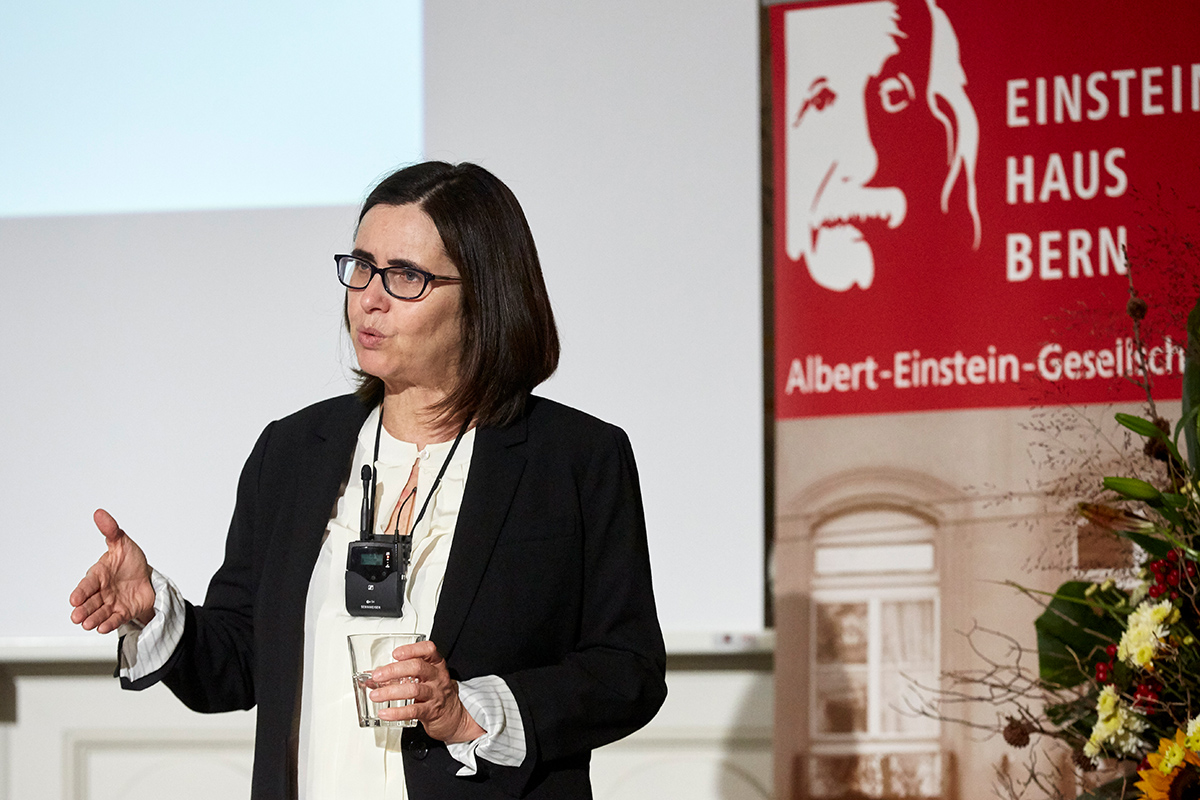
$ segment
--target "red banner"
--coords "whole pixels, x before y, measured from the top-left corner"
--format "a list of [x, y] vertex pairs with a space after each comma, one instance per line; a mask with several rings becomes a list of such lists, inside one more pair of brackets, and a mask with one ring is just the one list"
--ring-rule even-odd
[[1194, 250], [1200, 201], [1200, 3], [1190, 0], [1157, 3], [940, 0], [776, 4], [769, 10], [774, 154], [775, 395], [777, 417], [1128, 400], [1146, 396], [1129, 377], [1141, 377], [1141, 359], [1125, 309], [1131, 284], [1122, 250], [1127, 245], [1136, 289], [1150, 304], [1141, 334], [1156, 398], [1180, 397], [1185, 316], [1200, 286]]

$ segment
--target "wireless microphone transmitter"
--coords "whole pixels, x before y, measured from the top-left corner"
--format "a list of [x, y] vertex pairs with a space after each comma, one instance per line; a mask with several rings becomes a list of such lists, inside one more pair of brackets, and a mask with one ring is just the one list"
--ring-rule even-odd
[[363, 484], [363, 499], [360, 521], [360, 540], [349, 543], [345, 581], [346, 611], [353, 616], [403, 617], [404, 597], [414, 535], [458, 446], [469, 427], [470, 416], [464, 420], [410, 530], [400, 531], [401, 510], [411, 500], [415, 505], [417, 491], [415, 486], [401, 498], [396, 514], [396, 528], [393, 534], [379, 535], [374, 534], [376, 474], [374, 465], [378, 460], [382, 426], [382, 409], [377, 423], [373, 462], [363, 465], [360, 473]]
[[384, 535], [367, 542], [359, 541], [350, 543], [349, 547], [345, 583], [346, 605], [348, 613], [353, 616], [400, 617], [403, 613], [402, 603], [408, 558], [405, 552], [410, 548], [411, 536]]
[[399, 617], [403, 615], [403, 601], [408, 565], [411, 553], [411, 535], [403, 535], [398, 531], [393, 535], [376, 535], [371, 531], [373, 486], [374, 478], [372, 469], [365, 464], [361, 473], [364, 489], [360, 540], [349, 543], [345, 580], [346, 611], [353, 616]]

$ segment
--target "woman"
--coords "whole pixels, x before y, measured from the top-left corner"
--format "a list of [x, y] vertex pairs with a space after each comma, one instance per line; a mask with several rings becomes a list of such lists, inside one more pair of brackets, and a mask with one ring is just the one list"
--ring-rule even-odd
[[[357, 394], [321, 402], [266, 427], [243, 469], [224, 558], [202, 606], [187, 604], [104, 510], [95, 515], [109, 548], [71, 595], [72, 621], [104, 633], [121, 627], [122, 685], [137, 690], [162, 680], [192, 709], [209, 712], [258, 707], [253, 798], [381, 796], [414, 798], [589, 798], [589, 751], [638, 729], [654, 715], [665, 697], [663, 644], [654, 608], [642, 508], [632, 453], [622, 430], [530, 393], [557, 365], [557, 336], [531, 233], [515, 197], [497, 178], [476, 165], [433, 162], [402, 169], [380, 182], [362, 206], [353, 253], [337, 257], [339, 277], [346, 286], [346, 320], [361, 370]], [[359, 514], [369, 490], [379, 511], [369, 517], [377, 534], [412, 528], [412, 560], [401, 618], [354, 617], [347, 613], [343, 592], [347, 546], [359, 536]], [[358, 630], [425, 632], [430, 641], [397, 649], [374, 699], [414, 699], [380, 716], [419, 720], [415, 729], [358, 730], [350, 698], [345, 633]], [[369, 489], [358, 486], [364, 465]]]

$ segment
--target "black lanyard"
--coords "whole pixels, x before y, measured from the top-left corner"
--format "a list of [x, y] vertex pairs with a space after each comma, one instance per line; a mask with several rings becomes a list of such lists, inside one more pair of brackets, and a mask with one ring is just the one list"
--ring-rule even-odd
[[[376, 518], [377, 473], [376, 466], [379, 456], [382, 429], [383, 403], [380, 407], [372, 461], [370, 467], [370, 476], [371, 488], [368, 513], [363, 515], [360, 536], [360, 541], [370, 541], [374, 539], [374, 526]], [[426, 499], [413, 523], [409, 536], [414, 535], [417, 526], [423, 517], [434, 494], [458, 446], [469, 427], [470, 417], [468, 416], [464, 421], [427, 495]], [[364, 505], [368, 501], [364, 495]]]

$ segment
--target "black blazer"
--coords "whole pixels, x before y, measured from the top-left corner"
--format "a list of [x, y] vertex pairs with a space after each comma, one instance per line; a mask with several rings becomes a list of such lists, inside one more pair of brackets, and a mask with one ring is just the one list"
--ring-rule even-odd
[[[591, 750], [631, 733], [651, 719], [665, 699], [665, 654], [653, 598], [643, 512], [633, 455], [623, 430], [551, 401], [532, 396], [522, 418], [507, 427], [477, 429], [469, 474], [431, 635], [456, 680], [494, 673], [504, 678], [516, 698], [526, 730], [526, 759], [519, 768], [500, 767], [479, 759], [479, 775], [464, 779], [454, 775], [461, 765], [419, 726], [403, 733], [406, 781], [413, 800], [591, 797], [588, 769]], [[357, 435], [369, 411], [352, 395], [321, 402], [266, 427], [243, 468], [223, 563], [211, 581], [204, 606], [187, 606], [184, 638], [163, 669], [127, 687], [141, 688], [163, 680], [186, 705], [203, 713], [258, 707], [252, 798], [259, 800], [294, 798], [306, 592], [325, 528], [348, 477]]]

